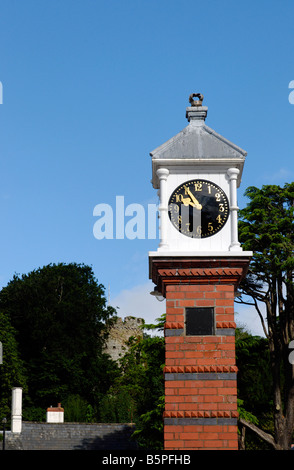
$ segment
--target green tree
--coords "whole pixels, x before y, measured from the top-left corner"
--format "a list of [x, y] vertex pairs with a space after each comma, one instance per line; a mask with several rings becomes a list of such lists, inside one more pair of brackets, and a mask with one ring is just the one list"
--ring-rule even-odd
[[[163, 429], [162, 414], [164, 410], [164, 386], [163, 371], [165, 356], [164, 336], [150, 336], [145, 333], [139, 337], [132, 337], [129, 339], [127, 352], [119, 361], [120, 367], [120, 374], [114, 381], [108, 392], [100, 403], [100, 415], [104, 421], [113, 422], [132, 422], [136, 424], [136, 430], [133, 436], [141, 447], [151, 449], [160, 449], [163, 445]], [[162, 318], [157, 325], [143, 325], [144, 329], [162, 330]]]
[[95, 405], [107, 390], [111, 382], [110, 370], [114, 372], [115, 368], [109, 358], [102, 351], [104, 338], [105, 324], [115, 312], [111, 307], [107, 307], [103, 286], [97, 282], [90, 267], [83, 265], [61, 263], [45, 266], [20, 277], [16, 275], [0, 293], [0, 309], [10, 320], [15, 331], [21, 357], [26, 367], [29, 394], [26, 398], [31, 406], [44, 408], [64, 400], [70, 395], [79, 395], [91, 405]]
[[140, 448], [150, 450], [163, 450], [163, 414], [165, 407], [165, 399], [164, 395], [160, 395], [153, 409], [142, 414], [137, 421], [136, 425], [136, 429], [134, 433], [133, 432], [133, 437], [137, 442]]
[[[242, 327], [236, 328], [236, 363], [238, 367], [238, 409], [240, 419], [250, 423], [251, 426], [260, 426], [268, 431], [273, 429], [273, 421], [271, 416], [272, 402], [272, 378], [270, 369], [269, 358], [268, 343], [267, 339], [259, 336], [253, 336]], [[239, 425], [240, 431], [240, 448], [245, 450], [245, 442], [247, 450], [265, 449], [269, 448], [268, 444], [260, 441], [256, 434], [251, 432], [247, 433], [245, 438], [246, 427], [240, 421]]]
[[[254, 305], [260, 318], [265, 336], [268, 341], [270, 363], [273, 387], [272, 391], [274, 434], [264, 433], [263, 437], [274, 449], [289, 449], [293, 440], [294, 418], [294, 392], [293, 365], [289, 360], [289, 344], [294, 338], [294, 289], [293, 278], [294, 260], [293, 256], [294, 248], [293, 214], [294, 208], [294, 183], [287, 184], [282, 187], [275, 185], [264, 186], [260, 189], [253, 187], [249, 187], [245, 194], [250, 201], [245, 208], [240, 211], [239, 232], [240, 240], [245, 250], [252, 250], [254, 254], [247, 277], [241, 284], [239, 302]], [[265, 319], [263, 314], [264, 307]]]
[[[119, 416], [122, 416], [132, 410], [133, 419], [137, 419], [142, 414], [154, 408], [159, 396], [163, 394], [163, 376], [164, 354], [164, 338], [158, 337], [150, 337], [146, 336], [139, 338], [131, 337], [128, 343], [129, 348], [126, 353], [120, 360], [120, 374], [114, 381], [107, 395], [101, 403], [103, 410], [103, 417], [108, 413], [113, 416], [112, 420], [119, 421]], [[125, 403], [127, 411], [125, 412], [120, 408]], [[105, 409], [108, 405], [109, 412]], [[121, 399], [122, 395], [125, 398]]]
[[94, 422], [94, 415], [92, 406], [87, 403], [88, 402], [79, 396], [81, 395], [70, 395], [64, 400], [63, 406], [65, 410], [65, 414], [64, 418], [65, 422]]
[[236, 328], [236, 363], [238, 367], [238, 397], [244, 402], [244, 407], [256, 416], [260, 416], [264, 413], [267, 413], [272, 405], [272, 377], [269, 362], [268, 339], [258, 336], [253, 336], [243, 328]]
[[0, 342], [2, 343], [3, 351], [3, 362], [0, 366], [0, 423], [5, 416], [9, 420], [11, 412], [11, 396], [13, 387], [22, 387], [25, 392], [26, 390], [26, 383], [24, 366], [19, 356], [17, 344], [15, 338], [15, 331], [11, 325], [8, 317], [1, 312], [0, 313]]

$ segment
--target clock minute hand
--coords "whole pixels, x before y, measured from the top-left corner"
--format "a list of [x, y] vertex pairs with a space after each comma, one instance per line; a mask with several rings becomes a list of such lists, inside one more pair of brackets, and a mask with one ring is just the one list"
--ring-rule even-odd
[[187, 189], [187, 192], [190, 196], [194, 203], [196, 208], [200, 210], [202, 209], [202, 206], [197, 200], [191, 192], [189, 188], [185, 188]]

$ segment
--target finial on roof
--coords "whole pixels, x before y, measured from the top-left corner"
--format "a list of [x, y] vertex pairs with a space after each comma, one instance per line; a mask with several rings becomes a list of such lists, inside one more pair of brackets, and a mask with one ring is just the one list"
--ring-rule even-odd
[[[203, 99], [203, 95], [199, 93], [192, 93], [189, 97], [189, 101], [191, 105], [191, 107], [198, 106], [202, 106]], [[192, 98], [198, 98], [198, 100], [196, 101]]]
[[[206, 118], [207, 114], [207, 110], [208, 108], [202, 105], [203, 101], [203, 95], [199, 93], [192, 93], [189, 97], [190, 107], [186, 108], [186, 118], [187, 118], [189, 122], [193, 122], [193, 124], [198, 125], [202, 125], [204, 122]], [[194, 100], [194, 98], [198, 98], [198, 100]]]

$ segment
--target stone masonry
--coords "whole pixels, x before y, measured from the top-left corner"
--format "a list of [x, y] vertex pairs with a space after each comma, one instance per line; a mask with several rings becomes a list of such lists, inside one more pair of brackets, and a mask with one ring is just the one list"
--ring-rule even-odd
[[131, 316], [127, 316], [124, 320], [118, 317], [114, 325], [111, 327], [104, 352], [110, 355], [113, 360], [116, 361], [123, 357], [126, 352], [128, 348], [127, 343], [130, 337], [141, 337], [143, 333], [141, 327], [143, 324], [143, 319]]

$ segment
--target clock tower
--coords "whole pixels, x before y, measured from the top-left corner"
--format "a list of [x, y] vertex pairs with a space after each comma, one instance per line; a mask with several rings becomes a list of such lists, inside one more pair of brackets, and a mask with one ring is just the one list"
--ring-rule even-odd
[[206, 125], [207, 107], [203, 106], [203, 95], [193, 93], [189, 98], [190, 106], [186, 108], [187, 127], [152, 152], [152, 184], [159, 192], [159, 215], [160, 241], [157, 251], [149, 253], [149, 273], [157, 291], [166, 299], [165, 350], [166, 351], [164, 375], [165, 381], [164, 444], [165, 450], [228, 449], [236, 450], [238, 446], [237, 431], [237, 370], [235, 358], [235, 340], [234, 297], [238, 286], [247, 271], [252, 253], [243, 251], [238, 240], [238, 220], [237, 189], [240, 185], [246, 152]]

